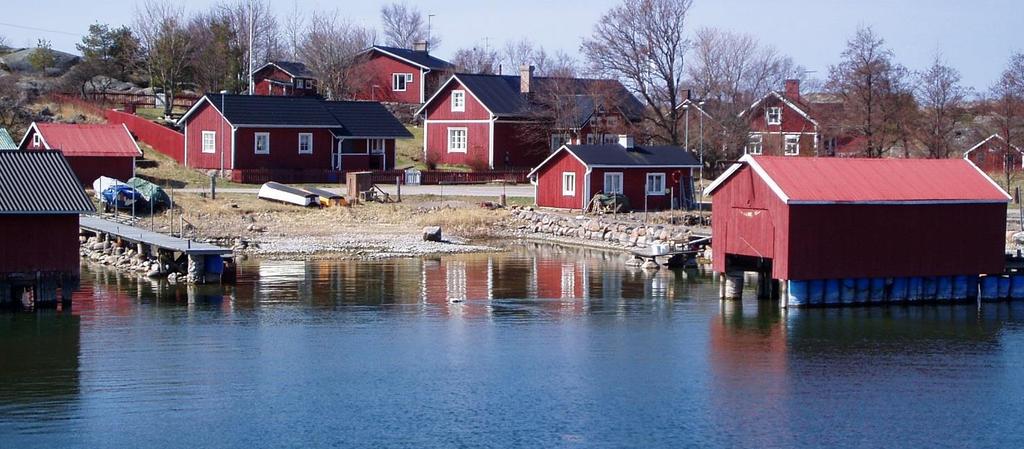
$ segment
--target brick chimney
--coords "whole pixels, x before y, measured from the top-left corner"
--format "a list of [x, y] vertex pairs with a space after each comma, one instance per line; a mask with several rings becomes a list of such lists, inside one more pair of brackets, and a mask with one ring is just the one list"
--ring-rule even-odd
[[428, 52], [428, 42], [425, 40], [420, 40], [422, 41], [418, 41], [414, 42], [413, 46], [413, 50], [417, 52], [429, 53]]
[[531, 65], [522, 65], [519, 70], [520, 72], [520, 87], [521, 93], [527, 94], [531, 92], [531, 87], [533, 75], [535, 67]]
[[786, 79], [785, 82], [785, 96], [789, 99], [796, 101], [800, 101], [800, 81], [797, 79]]

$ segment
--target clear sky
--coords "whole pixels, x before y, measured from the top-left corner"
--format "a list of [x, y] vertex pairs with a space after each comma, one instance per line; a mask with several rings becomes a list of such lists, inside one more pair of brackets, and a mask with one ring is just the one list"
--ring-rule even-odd
[[[872, 25], [885, 38], [900, 62], [912, 69], [925, 69], [937, 51], [962, 73], [964, 84], [983, 90], [993, 83], [1013, 51], [1024, 51], [1024, 34], [1020, 27], [1024, 18], [1024, 0], [695, 0], [689, 21], [691, 29], [708, 26], [751, 33], [764, 43], [773, 45], [813, 72], [810, 77], [824, 78], [829, 64], [836, 63], [846, 40], [860, 24]], [[550, 49], [560, 49], [576, 54], [583, 35], [589, 35], [593, 23], [617, 0], [507, 1], [465, 0], [418, 0], [413, 3], [433, 15], [433, 27], [444, 39], [436, 53], [443, 58], [459, 47], [486, 44], [497, 46], [510, 39], [530, 38]], [[74, 52], [74, 45], [91, 22], [120, 24], [131, 22], [136, 0], [106, 0], [95, 2], [76, 0], [21, 0], [5, 2], [0, 20], [0, 32], [13, 46], [30, 46], [40, 37], [50, 39], [56, 49]], [[383, 0], [338, 1], [324, 0], [304, 0], [300, 9], [337, 9], [357, 23], [378, 25], [378, 12]], [[294, 8], [295, 0], [270, 0], [278, 15], [287, 14]], [[216, 0], [186, 0], [181, 2], [192, 11], [205, 8]], [[13, 27], [12, 23], [61, 32], [49, 32]]]

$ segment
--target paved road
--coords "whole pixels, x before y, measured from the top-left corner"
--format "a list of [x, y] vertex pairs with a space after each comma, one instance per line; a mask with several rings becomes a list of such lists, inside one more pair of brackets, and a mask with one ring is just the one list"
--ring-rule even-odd
[[[436, 185], [402, 186], [402, 195], [429, 195], [452, 196], [487, 197], [496, 197], [504, 192], [509, 197], [534, 197], [534, 186], [528, 185], [503, 186], [499, 185]], [[229, 187], [224, 187], [216, 189], [220, 193], [245, 194], [256, 194], [260, 187], [245, 187], [241, 188]], [[208, 188], [187, 188], [183, 189], [175, 189], [175, 192], [197, 193], [208, 192]], [[384, 191], [392, 194], [396, 193], [396, 185], [379, 185]], [[339, 187], [329, 187], [325, 189], [334, 192], [345, 193], [346, 189], [343, 184]]]

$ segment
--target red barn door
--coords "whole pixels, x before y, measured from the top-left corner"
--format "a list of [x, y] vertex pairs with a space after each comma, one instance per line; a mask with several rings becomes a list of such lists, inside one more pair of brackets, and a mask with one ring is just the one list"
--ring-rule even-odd
[[731, 254], [768, 258], [772, 258], [774, 254], [774, 228], [770, 213], [767, 209], [744, 208], [733, 207], [730, 212], [727, 227], [727, 242], [726, 253]]

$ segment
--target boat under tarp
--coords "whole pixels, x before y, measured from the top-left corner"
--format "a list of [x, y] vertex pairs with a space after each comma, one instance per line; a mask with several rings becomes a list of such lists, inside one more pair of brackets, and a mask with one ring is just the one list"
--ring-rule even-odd
[[97, 197], [108, 207], [114, 207], [118, 209], [126, 209], [147, 207], [144, 205], [145, 199], [143, 195], [131, 186], [117, 179], [103, 176], [96, 179], [93, 183], [93, 188]]
[[327, 190], [314, 187], [308, 187], [302, 189], [308, 192], [317, 195], [319, 199], [319, 204], [324, 207], [328, 207], [341, 204], [344, 198], [341, 194], [331, 192]]
[[141, 194], [146, 201], [151, 205], [154, 211], [162, 211], [170, 208], [172, 204], [169, 195], [159, 186], [142, 178], [134, 177], [128, 180], [126, 184], [132, 187]]
[[263, 184], [260, 189], [257, 198], [282, 202], [306, 207], [318, 204], [318, 195], [301, 189], [270, 181]]

